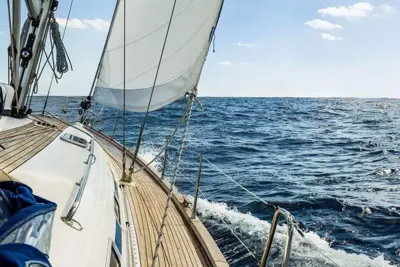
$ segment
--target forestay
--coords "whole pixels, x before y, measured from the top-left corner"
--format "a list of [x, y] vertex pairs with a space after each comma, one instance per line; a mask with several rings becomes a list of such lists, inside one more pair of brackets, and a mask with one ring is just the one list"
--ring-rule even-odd
[[[177, 0], [165, 48], [150, 107], [150, 111], [160, 108], [184, 96], [186, 92], [195, 91], [218, 19], [223, 0]], [[174, 3], [174, 0], [130, 0], [125, 3], [126, 9], [126, 42], [125, 47], [126, 71], [125, 85], [126, 91], [126, 109], [131, 111], [140, 112], [146, 111], [156, 74]], [[113, 23], [110, 28], [109, 36], [98, 74], [94, 94], [94, 99], [101, 104], [120, 109], [123, 105], [124, 71], [124, 0], [121, 0], [117, 7]]]

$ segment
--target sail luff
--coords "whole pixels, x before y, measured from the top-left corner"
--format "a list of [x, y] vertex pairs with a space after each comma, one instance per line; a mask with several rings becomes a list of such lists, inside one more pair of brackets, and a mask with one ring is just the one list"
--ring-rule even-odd
[[210, 48], [210, 46], [213, 40], [214, 37], [215, 39], [215, 33], [218, 23], [222, 10], [224, 2], [224, 0], [222, 0], [221, 3], [219, 10], [218, 15], [215, 22], [215, 26], [214, 26], [210, 35], [210, 37], [208, 47], [206, 51], [206, 55], [204, 56], [203, 61], [200, 68], [200, 75], [198, 75], [198, 77], [194, 87], [195, 92], [194, 92], [197, 96], [197, 90], [198, 92], [197, 86], [200, 80], [202, 71]]
[[[124, 80], [122, 76], [122, 35], [111, 29], [110, 38], [102, 60], [101, 68], [96, 83], [93, 95], [95, 101], [114, 108], [121, 109], [123, 100], [122, 85], [126, 83], [126, 109], [132, 111], [145, 112], [153, 89], [154, 78], [158, 68], [159, 54], [159, 48], [163, 41], [167, 30], [168, 20], [171, 14], [168, 7], [172, 6], [172, 0], [154, 0], [152, 1], [127, 1], [127, 43], [126, 48], [127, 76]], [[177, 6], [174, 13], [170, 31], [164, 54], [161, 61], [160, 72], [155, 85], [153, 98], [151, 102], [150, 111], [160, 108], [180, 98], [197, 85], [210, 44], [210, 37], [218, 19], [223, 0], [204, 0], [200, 1], [186, 0], [177, 0]], [[122, 27], [121, 17], [118, 10], [113, 28]]]
[[109, 41], [111, 30], [114, 24], [118, 8], [121, 0], [117, 0], [116, 3], [113, 14], [110, 24], [107, 34], [106, 39], [104, 44], [99, 62], [94, 77], [90, 91], [88, 95], [91, 96], [92, 96], [95, 85], [99, 75], [103, 60], [104, 55], [106, 51], [107, 46]]

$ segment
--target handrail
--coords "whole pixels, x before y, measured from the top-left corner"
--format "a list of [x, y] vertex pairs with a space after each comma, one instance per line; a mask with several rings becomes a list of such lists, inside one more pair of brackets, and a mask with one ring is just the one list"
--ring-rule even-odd
[[[280, 215], [284, 215], [286, 222], [288, 231], [287, 232], [286, 242], [283, 256], [282, 267], [287, 267], [289, 262], [289, 258], [294, 228], [302, 238], [304, 235], [300, 229], [299, 230], [298, 224], [293, 215], [288, 211], [282, 208], [271, 203], [265, 201], [249, 190], [225, 173], [220, 169], [216, 166], [203, 155], [189, 149], [185, 149], [192, 153], [199, 156], [212, 166], [213, 168], [222, 174], [245, 191], [260, 201], [267, 206], [274, 208], [275, 212], [267, 240], [264, 252], [261, 261], [259, 261], [259, 267], [266, 267], [267, 260], [271, 247], [274, 236]], [[256, 260], [258, 260], [253, 253], [249, 250], [232, 229], [230, 229], [231, 231], [239, 241], [250, 253]], [[194, 202], [197, 202], [198, 195], [196, 191], [199, 190], [201, 194], [205, 197], [204, 193], [199, 189], [197, 189], [198, 185], [195, 185], [195, 193]], [[196, 209], [195, 204], [193, 208]], [[229, 227], [225, 221], [225, 224]], [[198, 167], [201, 168], [201, 165]], [[195, 210], [192, 211], [195, 212]]]
[[[74, 220], [73, 217], [78, 209], [82, 198], [89, 175], [91, 167], [95, 162], [96, 158], [94, 154], [94, 142], [93, 137], [90, 142], [90, 153], [85, 164], [87, 164], [84, 174], [80, 182], [75, 184], [79, 186], [79, 188], [76, 195], [74, 200], [66, 216], [60, 218], [64, 221], [64, 222], [75, 229], [79, 231], [80, 231], [84, 228], [80, 225], [80, 223]], [[75, 222], [79, 226], [77, 227], [73, 226]]]
[[290, 252], [293, 234], [293, 230], [296, 223], [292, 214], [288, 211], [282, 208], [278, 207], [275, 212], [268, 236], [264, 252], [259, 267], [266, 267], [267, 260], [271, 247], [276, 229], [279, 219], [280, 215], [282, 215], [286, 218], [287, 228], [286, 240], [282, 263], [282, 267], [288, 266]]

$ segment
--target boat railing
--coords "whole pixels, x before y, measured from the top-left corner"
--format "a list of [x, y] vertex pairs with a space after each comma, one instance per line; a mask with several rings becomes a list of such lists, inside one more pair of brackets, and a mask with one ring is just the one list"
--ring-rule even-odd
[[81, 224], [73, 218], [78, 209], [82, 199], [83, 195], [88, 179], [90, 173], [91, 167], [95, 162], [96, 158], [94, 154], [94, 144], [95, 146], [93, 139], [91, 139], [90, 144], [90, 155], [89, 153], [87, 160], [83, 163], [87, 164], [83, 175], [80, 181], [76, 184], [78, 187], [77, 192], [71, 206], [68, 211], [66, 215], [60, 218], [66, 223], [66, 224], [79, 231], [81, 231], [83, 228]]
[[[203, 161], [205, 161], [214, 169], [253, 197], [267, 206], [273, 207], [275, 211], [269, 232], [268, 232], [264, 250], [261, 259], [255, 255], [256, 253], [246, 245], [235, 230], [229, 224], [223, 216], [217, 215], [224, 225], [228, 228], [238, 241], [257, 262], [260, 267], [265, 267], [270, 253], [274, 237], [278, 224], [279, 218], [283, 215], [286, 221], [287, 230], [285, 248], [283, 254], [282, 266], [288, 266], [289, 261], [294, 230], [298, 233], [301, 238], [305, 238], [305, 237], [294, 217], [290, 212], [282, 208], [267, 202], [262, 199], [224, 172], [203, 155], [187, 148], [184, 149], [192, 153], [193, 153], [199, 157], [199, 166], [197, 174], [197, 182], [195, 183], [179, 170], [178, 171], [179, 177], [183, 178], [195, 186], [191, 217], [192, 219], [196, 218], [197, 210], [197, 205], [199, 194], [206, 200], [210, 202], [200, 187], [201, 172]], [[73, 219], [74, 214], [79, 206], [87, 178], [83, 178], [79, 186], [79, 191], [71, 208], [66, 216], [62, 217], [63, 221], [72, 227], [81, 230], [83, 229], [81, 225]], [[165, 179], [165, 171], [169, 162], [167, 158], [167, 149], [165, 149], [163, 162], [161, 179]], [[340, 266], [321, 251], [318, 247], [314, 246], [315, 250], [327, 259], [331, 261], [335, 266]], [[90, 170], [91, 161], [96, 158], [90, 156], [94, 153], [91, 153], [88, 158], [87, 175]], [[112, 137], [114, 139], [115, 132], [120, 118], [120, 114], [117, 116]], [[78, 228], [74, 227], [74, 223], [78, 223]]]
[[[188, 175], [183, 174], [184, 169], [178, 170], [179, 177], [184, 179], [194, 186], [194, 196], [191, 200], [192, 208], [192, 219], [196, 218], [198, 198], [201, 196], [205, 201], [212, 203], [206, 196], [205, 192], [201, 188], [201, 173], [205, 163], [206, 165], [216, 171], [257, 200], [269, 207], [273, 208], [274, 214], [269, 230], [266, 234], [266, 240], [262, 255], [258, 248], [256, 253], [254, 248], [249, 248], [249, 244], [246, 246], [247, 241], [243, 241], [240, 237], [240, 233], [237, 232], [236, 227], [232, 227], [232, 226], [228, 219], [218, 213], [215, 214], [238, 241], [247, 251], [249, 256], [253, 257], [260, 267], [266, 267], [267, 263], [272, 264], [271, 254], [272, 256], [271, 250], [275, 234], [278, 226], [279, 220], [283, 217], [285, 222], [283, 226], [286, 228], [286, 235], [281, 264], [284, 267], [288, 266], [290, 257], [292, 241], [294, 237], [300, 238], [304, 240], [305, 236], [298, 223], [290, 212], [285, 209], [265, 201], [223, 171], [215, 165], [207, 158], [202, 154], [187, 148], [184, 149], [199, 157], [199, 166], [197, 170], [197, 179], [196, 183], [192, 177], [192, 179], [188, 178]], [[167, 159], [167, 152], [164, 150], [164, 157], [162, 160], [162, 179], [167, 179], [166, 170], [168, 168], [174, 167], [172, 162]], [[313, 248], [324, 257], [330, 261], [335, 266], [339, 266], [335, 261], [326, 255], [314, 244]], [[273, 261], [278, 260], [274, 257]]]
[[[287, 227], [286, 237], [286, 241], [283, 255], [282, 266], [284, 267], [288, 266], [292, 240], [293, 236], [293, 230], [296, 225], [294, 218], [291, 213], [284, 209], [278, 207], [275, 212], [271, 225], [270, 230], [267, 236], [267, 240], [261, 261], [259, 265], [261, 267], [267, 267], [267, 260], [269, 255], [276, 230], [278, 224], [279, 218], [282, 214], [285, 218]], [[302, 234], [301, 232], [298, 233]]]

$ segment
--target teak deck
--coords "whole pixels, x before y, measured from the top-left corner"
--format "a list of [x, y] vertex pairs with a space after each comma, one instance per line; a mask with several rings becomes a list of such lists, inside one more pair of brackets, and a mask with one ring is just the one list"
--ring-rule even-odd
[[[198, 219], [190, 219], [190, 209], [181, 205], [182, 196], [174, 195], [170, 204], [163, 236], [155, 266], [159, 267], [192, 266], [205, 266], [226, 267], [228, 264], [212, 238]], [[123, 186], [126, 206], [132, 214], [141, 266], [151, 266], [154, 251], [167, 198], [168, 184], [160, 180], [155, 171], [150, 168], [146, 169], [132, 176], [132, 182]], [[54, 118], [39, 116], [31, 116], [32, 122], [22, 126], [0, 132], [0, 182], [14, 179], [8, 174], [33, 157], [48, 145], [66, 128], [67, 124]], [[116, 174], [121, 178], [122, 170], [121, 157], [122, 153], [121, 145], [103, 134], [86, 127], [92, 134], [110, 157], [110, 164]], [[132, 154], [128, 153], [127, 165], [130, 166]], [[138, 163], [143, 164], [139, 158]]]
[[59, 135], [62, 130], [66, 128], [65, 124], [50, 118], [46, 118], [46, 121], [32, 116], [32, 122], [25, 125], [0, 132], [0, 170], [6, 173], [10, 173], [34, 156], [49, 144]]
[[[132, 213], [139, 245], [139, 251], [141, 258], [141, 266], [151, 266], [153, 254], [167, 198], [165, 193], [149, 176], [142, 172], [133, 175], [133, 183], [124, 187], [125, 195]], [[203, 254], [199, 251], [197, 243], [189, 229], [188, 225], [183, 221], [175, 205], [171, 202], [168, 212], [164, 234], [158, 253], [158, 257], [156, 266], [207, 266]], [[120, 175], [122, 173], [120, 168]]]
[[[225, 259], [212, 238], [198, 219], [190, 220], [187, 208], [175, 201], [171, 201], [168, 212], [164, 234], [158, 253], [158, 258], [155, 265], [160, 267], [169, 266], [173, 267], [178, 266], [229, 266]], [[167, 198], [167, 185], [157, 177], [148, 169], [132, 174], [132, 182], [123, 187], [127, 204], [133, 217], [134, 224], [139, 250], [141, 266], [151, 266], [154, 251]], [[121, 149], [106, 136], [98, 132], [91, 131], [97, 140], [109, 154], [112, 159], [113, 166], [119, 176], [122, 178]], [[127, 165], [129, 168], [131, 161], [130, 152], [128, 155]], [[140, 165], [134, 165], [140, 168]]]

